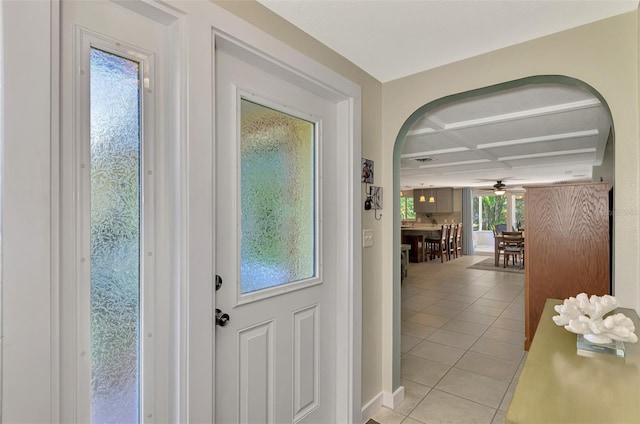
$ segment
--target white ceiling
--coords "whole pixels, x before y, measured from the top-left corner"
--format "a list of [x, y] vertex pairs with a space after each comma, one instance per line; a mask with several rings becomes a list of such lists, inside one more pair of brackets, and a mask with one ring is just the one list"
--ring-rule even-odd
[[639, 0], [386, 0], [256, 0], [349, 60], [383, 83], [450, 63], [637, 9]]
[[591, 93], [581, 88], [557, 84], [534, 84], [447, 104], [426, 113], [411, 128], [406, 136], [401, 159], [401, 186], [407, 188], [454, 186], [487, 187], [500, 180], [512, 189], [527, 184], [590, 180], [593, 166], [601, 164], [607, 142], [611, 122], [609, 112]]
[[[458, 186], [489, 187], [501, 178], [509, 186], [538, 183], [590, 179], [592, 166], [600, 164], [611, 124], [608, 112], [589, 92], [567, 86], [553, 85], [534, 85], [447, 105], [430, 112], [414, 125], [404, 143], [401, 176], [401, 187]], [[293, 0], [256, 0], [351, 61], [381, 82], [386, 82], [426, 70], [637, 9], [639, 0]], [[431, 161], [419, 162], [414, 158], [431, 157]]]

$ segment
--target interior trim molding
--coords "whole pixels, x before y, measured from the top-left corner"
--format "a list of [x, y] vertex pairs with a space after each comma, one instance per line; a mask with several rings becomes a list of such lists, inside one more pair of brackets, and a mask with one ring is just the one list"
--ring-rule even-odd
[[400, 386], [392, 393], [381, 391], [376, 395], [366, 404], [362, 408], [362, 420], [363, 424], [367, 422], [382, 406], [386, 407], [390, 409], [394, 409], [404, 401], [405, 395], [405, 391], [404, 386]]
[[383, 406], [384, 392], [381, 391], [362, 407], [362, 424], [366, 423], [375, 413], [379, 408]]

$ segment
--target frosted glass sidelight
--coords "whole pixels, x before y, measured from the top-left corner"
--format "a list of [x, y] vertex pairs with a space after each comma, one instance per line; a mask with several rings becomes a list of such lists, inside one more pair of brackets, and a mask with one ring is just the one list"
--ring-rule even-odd
[[139, 415], [139, 378], [140, 248], [140, 156], [141, 152], [139, 66], [136, 62], [93, 48], [91, 52], [90, 84], [91, 100], [90, 128], [91, 182], [91, 415], [92, 423], [137, 423]]
[[242, 99], [241, 108], [241, 294], [311, 278], [316, 274], [315, 246], [316, 242], [315, 207], [315, 124], [276, 110]]

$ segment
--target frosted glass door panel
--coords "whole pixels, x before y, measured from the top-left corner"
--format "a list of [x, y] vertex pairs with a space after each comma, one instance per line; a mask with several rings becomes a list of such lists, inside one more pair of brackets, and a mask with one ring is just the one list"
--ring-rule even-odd
[[315, 164], [315, 124], [247, 100], [242, 98], [241, 105], [241, 294], [311, 278], [316, 275], [316, 236], [315, 203], [316, 199]]
[[91, 142], [90, 146], [91, 154], [91, 407], [92, 423], [138, 423], [139, 387], [140, 220], [140, 156], [141, 152], [140, 117], [139, 63], [96, 49], [91, 49]]

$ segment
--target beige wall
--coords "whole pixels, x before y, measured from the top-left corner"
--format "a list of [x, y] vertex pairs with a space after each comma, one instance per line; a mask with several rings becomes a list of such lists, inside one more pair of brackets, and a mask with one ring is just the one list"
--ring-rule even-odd
[[640, 297], [638, 286], [639, 229], [638, 220], [638, 164], [640, 157], [638, 144], [638, 54], [637, 13], [631, 13], [484, 55], [387, 83], [383, 85], [331, 50], [253, 1], [214, 1], [219, 5], [362, 86], [362, 156], [375, 161], [375, 185], [383, 186], [385, 203], [380, 222], [373, 219], [373, 211], [363, 212], [363, 227], [374, 229], [374, 247], [363, 249], [362, 388], [363, 405], [382, 391], [391, 392], [394, 386], [392, 372], [394, 361], [392, 346], [393, 332], [393, 245], [394, 229], [391, 193], [399, 192], [399, 182], [394, 183], [393, 155], [396, 138], [402, 125], [416, 109], [438, 98], [529, 76], [547, 74], [564, 75], [584, 81], [602, 94], [611, 108], [615, 127], [616, 235], [616, 244], [625, 246], [615, 257], [616, 294], [624, 305], [639, 309]]
[[[605, 98], [611, 110], [615, 131], [615, 152], [616, 214], [615, 245], [626, 247], [617, 249], [614, 261], [615, 294], [622, 305], [640, 310], [640, 293], [638, 279], [639, 236], [638, 205], [639, 200], [638, 185], [639, 153], [638, 130], [638, 12], [630, 13], [480, 56], [384, 84], [383, 89], [383, 157], [389, 158], [378, 172], [387, 181], [393, 179], [392, 156], [397, 135], [402, 125], [414, 111], [427, 103], [446, 96], [535, 75], [562, 75], [578, 79], [592, 86]], [[392, 279], [392, 256], [386, 255], [381, 269], [385, 279]], [[384, 242], [391, 244], [394, 232], [393, 223], [385, 221]], [[385, 344], [392, 338], [391, 329], [389, 325], [383, 328]], [[383, 373], [384, 388], [391, 378]], [[390, 358], [383, 357], [383, 362], [393, 364]], [[383, 298], [390, 299], [385, 291]]]
[[615, 144], [613, 140], [613, 131], [609, 135], [602, 162], [600, 166], [594, 166], [592, 172], [592, 182], [598, 182], [603, 181], [609, 183], [610, 185], [614, 185], [615, 169], [614, 164]]

